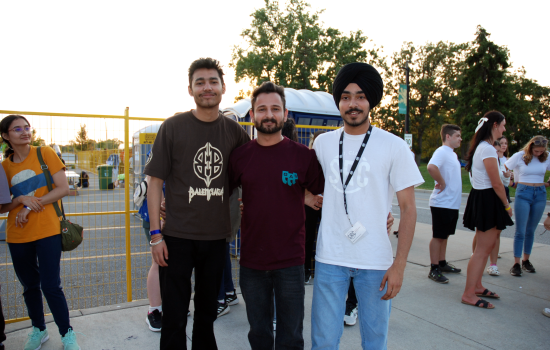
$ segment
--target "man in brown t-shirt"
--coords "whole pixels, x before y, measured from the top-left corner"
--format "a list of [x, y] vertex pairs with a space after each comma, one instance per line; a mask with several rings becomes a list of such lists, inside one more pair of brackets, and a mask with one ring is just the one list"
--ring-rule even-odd
[[[208, 58], [194, 61], [189, 68], [189, 94], [194, 97], [196, 109], [170, 117], [161, 125], [144, 172], [151, 177], [148, 194], [152, 254], [159, 267], [163, 315], [160, 345], [160, 349], [186, 349], [186, 339], [187, 309], [191, 295], [190, 277], [195, 268], [195, 306], [192, 342], [193, 349], [217, 349], [212, 323], [217, 319], [217, 306], [215, 302], [221, 283], [225, 253], [225, 239], [231, 235], [229, 204], [230, 195], [227, 172], [229, 155], [236, 148], [249, 141], [249, 136], [239, 124], [219, 113], [219, 104], [225, 89], [222, 70], [216, 60]], [[166, 224], [161, 234], [159, 215], [163, 181], [166, 182]]]

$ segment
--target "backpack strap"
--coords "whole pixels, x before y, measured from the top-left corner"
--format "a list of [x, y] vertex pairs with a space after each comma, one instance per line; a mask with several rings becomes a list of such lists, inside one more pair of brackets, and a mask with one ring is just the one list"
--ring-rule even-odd
[[[52, 177], [48, 167], [45, 163], [42, 156], [41, 151], [41, 147], [37, 147], [37, 154], [39, 162], [40, 162], [41, 168], [45, 176], [49, 192], [53, 191], [52, 181]], [[55, 201], [52, 203], [56, 211], [57, 216], [59, 217], [63, 216], [65, 220], [65, 216], [64, 211], [60, 210], [57, 201]]]

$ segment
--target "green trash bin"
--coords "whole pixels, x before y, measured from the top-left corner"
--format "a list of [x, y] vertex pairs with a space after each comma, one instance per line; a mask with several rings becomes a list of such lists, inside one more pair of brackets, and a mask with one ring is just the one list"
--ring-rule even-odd
[[105, 164], [97, 166], [99, 182], [99, 189], [102, 190], [106, 190], [113, 189], [113, 185], [109, 186], [109, 185], [113, 183], [113, 170], [114, 166]]

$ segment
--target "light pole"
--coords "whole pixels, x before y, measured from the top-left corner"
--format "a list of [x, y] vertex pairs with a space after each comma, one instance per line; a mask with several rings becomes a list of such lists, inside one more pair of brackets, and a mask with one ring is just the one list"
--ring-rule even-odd
[[406, 83], [407, 89], [406, 106], [405, 127], [405, 134], [406, 134], [410, 133], [409, 126], [410, 122], [409, 115], [409, 99], [410, 89], [409, 76], [410, 70], [409, 65], [410, 61], [406, 61], [405, 63], [405, 67], [400, 67], [400, 68], [405, 70], [406, 72]]

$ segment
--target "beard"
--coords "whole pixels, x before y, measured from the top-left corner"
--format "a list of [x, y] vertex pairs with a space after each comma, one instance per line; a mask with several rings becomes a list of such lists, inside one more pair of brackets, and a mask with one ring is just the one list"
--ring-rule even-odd
[[[267, 119], [263, 119], [259, 124], [257, 120], [254, 124], [258, 131], [264, 134], [272, 134], [276, 133], [282, 129], [284, 125], [284, 121], [281, 120], [281, 122], [277, 124], [277, 120], [273, 118]], [[263, 124], [268, 122], [272, 122], [276, 125], [272, 127], [265, 127]]]
[[[342, 118], [347, 125], [354, 127], [360, 126], [364, 124], [368, 121], [370, 111], [367, 111], [367, 112], [362, 119], [360, 114], [365, 112], [364, 111], [360, 109], [356, 108], [352, 108], [352, 109], [347, 110], [342, 117]], [[349, 114], [353, 113], [351, 112], [355, 112], [359, 113], [357, 119], [353, 120], [349, 118]]]

